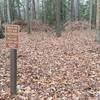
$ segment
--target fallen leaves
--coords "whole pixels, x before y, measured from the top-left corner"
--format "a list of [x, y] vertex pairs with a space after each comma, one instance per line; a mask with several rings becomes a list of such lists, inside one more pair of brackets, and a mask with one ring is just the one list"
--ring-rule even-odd
[[68, 33], [64, 32], [62, 37], [58, 38], [55, 37], [51, 35], [48, 36], [46, 33], [41, 33], [35, 32], [31, 35], [27, 35], [26, 33], [20, 33], [20, 37], [19, 41], [20, 46], [18, 50], [18, 67], [17, 90], [18, 94], [14, 97], [10, 96], [10, 64], [9, 59], [10, 61], [9, 51], [5, 46], [5, 40], [0, 40], [0, 91], [0, 97], [1, 95], [0, 100], [53, 100], [99, 100], [100, 96], [100, 52], [99, 48], [100, 48], [99, 44], [94, 41], [95, 36], [93, 32], [83, 31], [73, 31], [72, 33]]

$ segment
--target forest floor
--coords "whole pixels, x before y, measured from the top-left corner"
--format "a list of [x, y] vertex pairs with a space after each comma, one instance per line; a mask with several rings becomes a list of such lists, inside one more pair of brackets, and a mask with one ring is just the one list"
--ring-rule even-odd
[[17, 65], [18, 65], [17, 73], [18, 77], [17, 82], [17, 95], [15, 96], [10, 96], [10, 54], [9, 50], [5, 46], [5, 39], [0, 39], [0, 100], [100, 100], [100, 44], [95, 41], [95, 31], [75, 30], [72, 32], [63, 32], [61, 37], [57, 38], [53, 33], [49, 34], [45, 32], [33, 32], [35, 33], [29, 35], [23, 32], [19, 33], [19, 42], [18, 55], [17, 59], [18, 59]]

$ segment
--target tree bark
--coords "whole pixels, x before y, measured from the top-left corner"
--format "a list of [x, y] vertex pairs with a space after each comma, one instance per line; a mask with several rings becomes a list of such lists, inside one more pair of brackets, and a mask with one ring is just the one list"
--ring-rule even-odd
[[31, 3], [30, 2], [32, 1], [28, 0], [27, 0], [26, 4], [27, 2], [27, 33], [30, 34], [31, 32], [31, 4], [30, 6]]
[[36, 19], [39, 19], [40, 15], [40, 8], [39, 4], [40, 0], [35, 0], [35, 5], [36, 15]]
[[75, 19], [75, 13], [74, 4], [74, 0], [71, 0], [71, 21], [73, 22]]
[[97, 29], [96, 39], [99, 43], [100, 41], [100, 0], [97, 0], [97, 12], [96, 25], [96, 31]]
[[9, 2], [10, 4], [9, 0], [7, 0], [7, 13], [8, 19], [8, 23], [11, 23], [11, 19], [10, 12], [10, 6]]
[[4, 21], [7, 22], [7, 0], [4, 0]]
[[20, 6], [20, 0], [16, 0], [17, 7], [18, 13], [18, 19], [21, 19], [21, 15]]
[[56, 0], [56, 36], [59, 37], [61, 36], [61, 0]]
[[89, 14], [90, 18], [90, 22], [89, 20], [90, 24], [90, 29], [92, 29], [92, 11], [93, 7], [92, 9], [93, 5], [93, 0], [90, 0], [90, 16]]
[[71, 0], [71, 20], [74, 21], [79, 21], [80, 17], [80, 4], [79, 0]]
[[36, 8], [35, 4], [35, 0], [32, 0], [32, 11], [33, 19], [36, 19], [36, 9], [34, 8]]
[[3, 10], [1, 4], [0, 7], [0, 16], [2, 20], [4, 20], [3, 17]]

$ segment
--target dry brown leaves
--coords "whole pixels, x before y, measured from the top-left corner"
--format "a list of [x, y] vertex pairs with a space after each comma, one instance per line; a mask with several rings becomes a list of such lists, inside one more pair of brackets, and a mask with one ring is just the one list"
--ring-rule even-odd
[[20, 33], [20, 37], [18, 53], [18, 79], [17, 83], [18, 83], [17, 87], [18, 95], [13, 97], [12, 96], [11, 97], [9, 92], [10, 80], [9, 81], [10, 72], [9, 67], [10, 69], [9, 59], [10, 61], [9, 55], [9, 51], [5, 46], [5, 40], [0, 40], [0, 83], [1, 81], [0, 88], [0, 100], [99, 100], [100, 98], [100, 44], [95, 42], [95, 32], [85, 31], [74, 31], [72, 32], [66, 32], [62, 33], [62, 37], [58, 38], [52, 35], [54, 34], [49, 34], [49, 35], [44, 32], [35, 32], [31, 35], [29, 35], [25, 33]]

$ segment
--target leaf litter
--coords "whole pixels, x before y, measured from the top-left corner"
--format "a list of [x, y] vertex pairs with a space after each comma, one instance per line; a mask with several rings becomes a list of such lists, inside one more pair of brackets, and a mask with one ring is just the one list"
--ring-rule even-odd
[[21, 32], [19, 38], [19, 43], [18, 54], [17, 61], [18, 59], [17, 65], [18, 69], [17, 70], [17, 95], [15, 96], [11, 96], [10, 93], [10, 54], [9, 50], [5, 46], [5, 39], [0, 40], [0, 100], [99, 100], [100, 98], [100, 44], [95, 41], [95, 31], [91, 31], [75, 30], [76, 31], [68, 32], [64, 32], [62, 33], [62, 37], [58, 38], [54, 35], [54, 33], [47, 34], [46, 32], [34, 32], [30, 35], [25, 33], [26, 32]]

